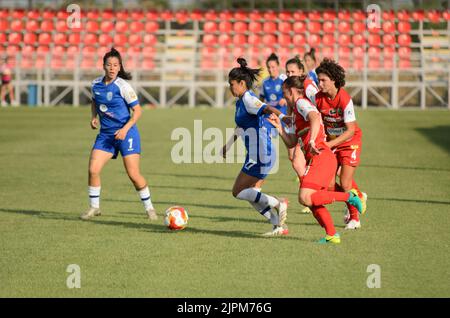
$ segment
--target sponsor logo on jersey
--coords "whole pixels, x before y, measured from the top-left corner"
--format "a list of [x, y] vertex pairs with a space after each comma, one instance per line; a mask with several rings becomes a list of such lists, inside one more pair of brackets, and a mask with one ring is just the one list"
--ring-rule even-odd
[[256, 108], [260, 108], [262, 105], [263, 104], [259, 101], [256, 101], [254, 105], [255, 105]]
[[99, 104], [101, 105], [99, 107], [100, 111], [105, 112], [108, 110], [107, 106], [103, 104]]
[[330, 109], [329, 111], [329, 115], [335, 115], [336, 114], [336, 110], [334, 109]]
[[98, 91], [95, 91], [93, 92], [97, 95], [101, 95], [100, 94]]
[[341, 119], [343, 118], [339, 117], [334, 118], [336, 117], [323, 116], [325, 117], [323, 118], [326, 122], [330, 122], [334, 123], [336, 122], [340, 122], [343, 120]]
[[113, 97], [113, 93], [109, 91], [109, 93], [108, 91], [106, 97], [108, 101], [111, 101]]
[[327, 127], [327, 134], [330, 135], [334, 135], [339, 136], [345, 132], [345, 128], [341, 127], [343, 128], [331, 128]]
[[137, 99], [137, 97], [134, 91], [130, 91], [129, 94], [130, 99], [133, 100]]
[[354, 150], [354, 149], [358, 149], [359, 147], [359, 145], [351, 145], [350, 148]]

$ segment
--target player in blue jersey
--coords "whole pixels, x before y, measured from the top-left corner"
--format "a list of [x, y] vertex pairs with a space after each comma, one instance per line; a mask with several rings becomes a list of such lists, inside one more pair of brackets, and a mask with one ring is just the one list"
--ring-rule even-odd
[[[291, 121], [288, 117], [283, 114], [277, 109], [260, 101], [255, 94], [251, 90], [258, 74], [260, 70], [247, 67], [247, 63], [245, 59], [238, 57], [237, 61], [240, 66], [232, 69], [229, 74], [229, 80], [230, 90], [233, 96], [237, 97], [235, 117], [236, 126], [236, 132], [231, 141], [236, 141], [238, 135], [241, 136], [247, 151], [246, 159], [243, 167], [235, 181], [232, 192], [233, 196], [238, 199], [247, 201], [262, 215], [273, 225], [272, 231], [265, 233], [264, 236], [271, 236], [288, 235], [288, 230], [285, 223], [287, 216], [287, 199], [279, 199], [261, 192], [261, 188], [267, 175], [275, 162], [275, 150], [272, 144], [270, 131], [264, 125], [264, 115], [273, 113], [287, 124]], [[228, 149], [226, 144], [222, 151], [224, 158]]]
[[81, 219], [88, 220], [95, 216], [101, 215], [100, 208], [100, 194], [101, 186], [100, 173], [107, 162], [111, 159], [115, 159], [120, 151], [126, 171], [135, 188], [138, 192], [145, 209], [150, 220], [156, 220], [157, 216], [151, 201], [149, 189], [145, 178], [141, 175], [139, 167], [141, 149], [140, 138], [136, 123], [141, 116], [142, 111], [136, 93], [126, 80], [131, 79], [131, 75], [124, 70], [121, 54], [113, 48], [103, 56], [104, 76], [95, 79], [92, 83], [91, 129], [97, 129], [99, 125], [98, 115], [101, 127], [92, 149], [89, 162], [89, 188], [90, 208], [81, 215]]
[[[267, 69], [269, 73], [269, 76], [263, 80], [261, 87], [260, 95], [260, 99], [265, 102], [271, 106], [276, 108], [284, 114], [286, 115], [287, 109], [287, 105], [286, 101], [283, 97], [282, 86], [283, 83], [286, 78], [286, 74], [281, 74], [279, 69], [280, 63], [278, 58], [276, 54], [272, 53], [267, 59], [266, 64]], [[272, 129], [273, 136], [277, 135], [277, 131], [271, 123], [267, 119], [269, 115], [265, 115], [266, 120], [264, 124], [268, 129]]]
[[315, 70], [317, 66], [317, 61], [315, 55], [315, 49], [311, 47], [310, 51], [305, 53], [304, 55], [304, 59], [306, 66], [308, 70], [308, 77], [312, 80], [313, 80], [316, 85], [319, 85], [319, 82], [318, 77]]

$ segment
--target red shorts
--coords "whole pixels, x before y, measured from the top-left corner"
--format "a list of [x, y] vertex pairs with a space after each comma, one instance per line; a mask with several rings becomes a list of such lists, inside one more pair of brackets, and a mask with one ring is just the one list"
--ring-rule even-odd
[[346, 165], [354, 167], [358, 166], [360, 162], [360, 157], [362, 144], [361, 139], [358, 139], [353, 141], [349, 144], [345, 143], [347, 144], [345, 146], [336, 148], [333, 152], [335, 153], [337, 160], [339, 165]]
[[324, 148], [319, 155], [312, 156], [310, 160], [307, 159], [308, 165], [307, 165], [305, 173], [302, 178], [301, 183], [301, 188], [308, 188], [318, 190], [328, 189], [329, 186], [335, 175], [337, 167], [337, 163], [336, 158], [332, 151], [328, 148]]

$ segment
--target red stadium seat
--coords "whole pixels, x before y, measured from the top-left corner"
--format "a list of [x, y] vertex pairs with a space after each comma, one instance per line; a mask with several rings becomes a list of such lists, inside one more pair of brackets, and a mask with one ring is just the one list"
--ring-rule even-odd
[[360, 46], [364, 45], [366, 41], [365, 40], [364, 36], [361, 34], [354, 34], [352, 38], [352, 42], [354, 46]]
[[9, 16], [9, 11], [5, 9], [0, 9], [0, 19], [7, 19]]
[[145, 15], [145, 20], [148, 21], [157, 21], [159, 17], [158, 12], [155, 10], [150, 10], [146, 11], [144, 15]]
[[408, 11], [404, 10], [402, 10], [397, 12], [397, 18], [401, 21], [408, 21], [410, 20], [410, 16]]
[[392, 59], [393, 58], [384, 58], [383, 61], [383, 68], [386, 69], [392, 69], [394, 64], [394, 63]]
[[250, 21], [261, 21], [263, 17], [262, 13], [258, 10], [254, 10], [249, 13], [249, 17]]
[[398, 54], [401, 59], [409, 59], [411, 54], [411, 48], [407, 47], [400, 47], [398, 50]]
[[400, 33], [409, 33], [411, 29], [411, 27], [410, 23], [405, 21], [402, 21], [398, 23], [398, 29]]
[[306, 23], [303, 21], [295, 21], [293, 25], [293, 32], [297, 34], [306, 32]]
[[303, 46], [306, 44], [306, 39], [304, 35], [302, 34], [295, 34], [292, 39], [293, 44], [298, 47]]
[[263, 26], [263, 32], [266, 33], [275, 33], [277, 29], [277, 26], [275, 22], [274, 22], [268, 21], [270, 22], [265, 22]]
[[142, 53], [144, 57], [154, 57], [156, 54], [156, 48], [152, 46], [144, 46], [142, 50]]
[[308, 25], [308, 31], [311, 33], [319, 33], [321, 30], [321, 23], [316, 21], [311, 21]]
[[340, 21], [338, 25], [338, 29], [339, 33], [349, 33], [351, 29], [351, 26], [349, 22], [347, 21]]
[[136, 56], [141, 54], [141, 49], [137, 46], [130, 46], [127, 51], [126, 54], [129, 56]]
[[384, 47], [383, 52], [384, 59], [388, 59], [392, 60], [393, 57], [396, 51], [394, 46], [393, 48], [392, 46], [390, 47]]
[[277, 19], [277, 15], [273, 10], [269, 10], [265, 12], [263, 16], [264, 16], [264, 20], [269, 21], [276, 21]]
[[290, 22], [282, 21], [278, 23], [278, 31], [282, 33], [290, 33], [292, 29], [291, 23]]
[[321, 39], [320, 35], [316, 34], [310, 34], [308, 39], [308, 43], [310, 47], [316, 47], [320, 45], [321, 43]]
[[161, 18], [165, 21], [169, 21], [173, 19], [173, 13], [169, 10], [165, 10], [160, 13]]
[[117, 46], [121, 46], [125, 45], [128, 41], [128, 37], [124, 34], [122, 33], [118, 33], [120, 34], [115, 34], [114, 39], [114, 45]]
[[17, 10], [13, 10], [11, 11], [11, 15], [13, 19], [14, 20], [20, 20], [24, 18], [26, 14], [24, 10], [20, 9], [15, 9]]
[[176, 21], [180, 24], [184, 24], [188, 21], [189, 17], [189, 15], [186, 10], [175, 11], [175, 17]]
[[20, 20], [12, 20], [10, 26], [11, 31], [18, 32], [19, 32], [23, 31], [24, 27], [22, 21]]
[[423, 21], [425, 17], [425, 15], [424, 10], [417, 10], [412, 13], [412, 16], [415, 21]]
[[246, 21], [247, 19], [247, 13], [241, 10], [237, 10], [236, 12], [235, 10], [233, 17], [235, 20], [236, 21]]
[[28, 45], [33, 45], [37, 43], [37, 37], [35, 33], [25, 33], [23, 38], [23, 42]]
[[280, 21], [284, 21], [288, 22], [288, 21], [292, 20], [292, 13], [290, 11], [284, 10], [280, 12], [279, 11], [278, 17]]
[[439, 23], [441, 18], [440, 13], [439, 11], [435, 10], [429, 10], [428, 12], [427, 10], [426, 16], [429, 21], [433, 23]]
[[323, 12], [323, 17], [324, 21], [332, 21], [332, 22], [336, 20], [337, 16], [336, 17], [336, 12], [332, 10], [327, 10]]
[[334, 59], [334, 47], [326, 46], [324, 46], [321, 50], [320, 52], [323, 58], [330, 58]]
[[22, 58], [20, 66], [23, 68], [32, 68], [34, 65], [34, 55], [35, 51], [33, 46], [29, 45], [27, 45], [23, 47], [21, 52], [22, 54]]
[[383, 23], [385, 23], [390, 22], [395, 20], [395, 14], [393, 10], [384, 10], [382, 11], [382, 15]]
[[219, 31], [222, 33], [230, 33], [232, 29], [232, 23], [228, 21], [221, 21], [219, 24]]
[[280, 60], [281, 65], [285, 65], [285, 62], [290, 58], [292, 53], [290, 48], [286, 46], [282, 46], [278, 48], [276, 52]]
[[203, 44], [206, 45], [212, 46], [217, 44], [217, 37], [215, 35], [211, 34], [205, 34], [203, 37]]
[[133, 21], [140, 22], [142, 22], [140, 21], [144, 19], [144, 12], [140, 10], [135, 10], [131, 12], [131, 20]]
[[130, 33], [128, 40], [128, 44], [132, 46], [140, 46], [142, 43], [142, 39], [140, 35], [135, 33], [131, 34]]
[[67, 37], [65, 33], [54, 33], [53, 38], [53, 40], [54, 44], [59, 45], [65, 45], [67, 42]]
[[380, 35], [376, 34], [369, 34], [368, 39], [368, 41], [369, 45], [374, 46], [379, 46], [381, 43], [381, 39]]
[[128, 29], [128, 23], [124, 21], [120, 21], [120, 20], [116, 22], [115, 28], [116, 32], [121, 33], [125, 33]]
[[261, 36], [257, 35], [258, 34], [251, 33], [248, 37], [248, 44], [255, 46], [260, 45], [262, 42]]
[[204, 18], [205, 16], [205, 20], [210, 21], [216, 21], [218, 19], [218, 15], [216, 11], [212, 10], [209, 10], [205, 13]]
[[354, 58], [362, 58], [364, 56], [364, 52], [365, 52], [364, 48], [359, 46], [355, 46], [352, 50], [352, 54]]
[[277, 37], [273, 34], [266, 34], [263, 38], [263, 44], [266, 46], [272, 46], [277, 43]]
[[235, 46], [233, 49], [232, 53], [234, 58], [235, 59], [239, 57], [243, 57], [245, 55], [246, 51], [246, 49], [244, 47], [240, 46]]
[[88, 20], [85, 25], [85, 30], [88, 32], [90, 32], [94, 33], [98, 31], [99, 30], [99, 26], [98, 22], [92, 20]]
[[84, 44], [87, 45], [95, 45], [98, 41], [97, 35], [93, 33], [88, 33], [84, 35], [83, 40]]
[[98, 20], [100, 15], [98, 11], [96, 10], [87, 10], [87, 12], [85, 13], [88, 20], [94, 21]]
[[289, 34], [280, 34], [278, 37], [278, 44], [282, 46], [287, 46], [291, 44], [292, 38]]
[[368, 52], [369, 58], [377, 58], [379, 57], [381, 53], [381, 49], [379, 47], [375, 46], [371, 46], [368, 48]]
[[249, 24], [248, 28], [251, 33], [260, 33], [262, 30], [262, 26], [260, 22], [251, 21]]
[[113, 39], [110, 35], [102, 33], [102, 34], [99, 35], [98, 41], [100, 45], [105, 46], [106, 46], [110, 45], [113, 41]]
[[245, 35], [241, 34], [235, 34], [233, 37], [233, 43], [235, 46], [244, 45], [245, 45], [247, 41], [247, 37]]
[[396, 29], [395, 24], [394, 22], [390, 21], [384, 21], [382, 24], [382, 28], [385, 33], [394, 33]]
[[[5, 33], [0, 33], [0, 43], [5, 43], [7, 39], [7, 37]], [[4, 49], [2, 45], [0, 45], [0, 54], [3, 49]]]
[[315, 10], [308, 12], [308, 17], [310, 21], [321, 21], [321, 13], [319, 11]]
[[247, 32], [248, 27], [247, 23], [240, 21], [233, 23], [233, 31], [236, 33], [243, 33]]
[[56, 16], [58, 19], [65, 20], [68, 18], [69, 14], [66, 10], [60, 10], [56, 12]]
[[144, 29], [144, 24], [138, 21], [134, 21], [130, 23], [129, 28], [131, 33], [138, 33], [143, 31]]
[[48, 66], [47, 62], [50, 62], [47, 57], [49, 52], [49, 47], [45, 45], [41, 46], [39, 46], [36, 51], [37, 54], [36, 55], [35, 67], [41, 69], [39, 68], [44, 68]]
[[222, 45], [226, 46], [231, 44], [232, 43], [232, 39], [230, 35], [228, 34], [220, 34], [218, 40], [219, 44]]
[[100, 18], [102, 21], [113, 20], [115, 17], [115, 15], [112, 10], [104, 10], [100, 12]]
[[443, 18], [448, 21], [450, 20], [450, 10], [446, 10], [448, 11], [443, 11]]
[[339, 22], [340, 21], [350, 21], [351, 15], [349, 11], [347, 10], [339, 10], [338, 15]]
[[211, 21], [206, 21], [203, 27], [204, 32], [209, 33], [213, 33], [217, 31], [217, 25], [216, 23]]
[[117, 21], [121, 21], [126, 22], [128, 20], [129, 16], [128, 12], [125, 10], [120, 10], [115, 13], [115, 16]]
[[399, 64], [399, 68], [402, 69], [407, 69], [411, 68], [411, 63], [409, 59], [400, 59]]
[[112, 21], [109, 21], [105, 20], [101, 22], [100, 27], [102, 33], [108, 33], [114, 30], [114, 25]]
[[323, 24], [323, 31], [326, 33], [334, 33], [335, 29], [335, 24], [334, 20], [326, 20]]
[[145, 23], [145, 27], [144, 28], [146, 33], [156, 33], [159, 29], [159, 24], [157, 22], [153, 21], [150, 21]]
[[41, 33], [40, 35], [39, 33], [38, 41], [40, 45], [50, 45], [52, 42], [52, 38], [50, 33]]
[[5, 31], [9, 31], [9, 25], [6, 19], [0, 19], [0, 31], [4, 32]]
[[39, 28], [39, 23], [35, 20], [30, 20], [26, 22], [26, 24], [25, 29], [29, 32], [36, 32]]
[[383, 36], [383, 45], [386, 46], [395, 46], [396, 42], [396, 40], [395, 35], [391, 34], [386, 34], [384, 35]]
[[63, 46], [55, 46], [52, 50], [52, 57], [50, 63], [50, 67], [53, 69], [57, 69], [64, 68], [65, 65], [64, 60], [64, 56], [65, 50]]
[[21, 33], [15, 32], [11, 33], [10, 33], [8, 37], [8, 47], [9, 45], [10, 44], [18, 44], [22, 42], [22, 37]]
[[368, 68], [371, 69], [379, 69], [380, 67], [380, 62], [379, 57], [377, 58], [373, 57], [375, 58], [370, 58], [368, 61]]
[[54, 31], [55, 28], [53, 22], [50, 20], [43, 20], [41, 23], [40, 27], [41, 31], [46, 32], [50, 32]]
[[294, 21], [305, 21], [307, 18], [307, 16], [305, 12], [303, 11], [294, 11], [293, 13], [293, 17]]
[[362, 22], [354, 22], [352, 28], [354, 32], [355, 33], [359, 33], [359, 34], [364, 32], [366, 27], [366, 23]]
[[206, 46], [202, 48], [201, 51], [202, 58], [213, 58], [215, 57], [217, 53], [215, 48], [211, 46]]
[[352, 16], [355, 22], [356, 21], [362, 21], [366, 20], [366, 14], [363, 12], [359, 10], [352, 12]]
[[339, 46], [348, 46], [351, 42], [351, 38], [349, 34], [345, 33], [340, 33], [342, 34], [339, 34], [338, 42]]
[[335, 42], [334, 35], [330, 34], [325, 34], [322, 38], [322, 43], [326, 46], [334, 46]]
[[349, 69], [350, 67], [350, 63], [349, 59], [345, 58], [340, 58], [338, 62], [340, 66], [341, 65], [344, 69]]
[[350, 55], [351, 51], [349, 47], [344, 46], [340, 46], [338, 50], [339, 59], [348, 59]]
[[142, 62], [142, 68], [145, 70], [151, 70], [155, 68], [155, 63], [153, 59], [154, 58], [144, 58]]
[[81, 39], [81, 37], [79, 33], [69, 33], [69, 35], [68, 42], [73, 45], [75, 44], [75, 45], [80, 43]]
[[66, 32], [68, 29], [67, 22], [64, 20], [57, 20], [55, 28], [57, 32]]
[[401, 46], [409, 46], [411, 43], [411, 37], [407, 34], [400, 34], [398, 37], [398, 44]]

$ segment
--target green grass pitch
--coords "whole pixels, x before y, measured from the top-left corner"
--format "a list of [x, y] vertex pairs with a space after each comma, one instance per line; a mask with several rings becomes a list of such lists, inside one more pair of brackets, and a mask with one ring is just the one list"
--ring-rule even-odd
[[[166, 229], [161, 218], [155, 224], [147, 221], [138, 196], [126, 175], [121, 159], [109, 162], [102, 174], [101, 217], [87, 222], [79, 220], [79, 216], [87, 207], [87, 174], [88, 158], [96, 133], [89, 128], [89, 108], [0, 109], [0, 297], [365, 297], [449, 297], [450, 233], [450, 114], [446, 111], [420, 111], [358, 110], [357, 115], [363, 134], [362, 162], [355, 179], [369, 196], [367, 213], [362, 218], [362, 229], [354, 232], [343, 232], [343, 204], [334, 204], [329, 207], [342, 238], [342, 245], [322, 246], [316, 242], [324, 233], [311, 215], [302, 215], [297, 200], [297, 186], [285, 150], [281, 147], [280, 170], [269, 177], [262, 191], [288, 197], [291, 202], [288, 217], [290, 236], [281, 238], [262, 238], [258, 235], [271, 228], [248, 203], [232, 198], [231, 189], [241, 164], [173, 164], [170, 155], [174, 143], [169, 137], [175, 127], [185, 127], [193, 131], [193, 119], [203, 119], [203, 127], [234, 127], [233, 109], [168, 109], [146, 110], [138, 124], [143, 146], [141, 169], [149, 183], [153, 201], [160, 216], [167, 207], [178, 204], [187, 208], [190, 214], [190, 224], [184, 231], [172, 232]], [[66, 285], [68, 264], [78, 264], [81, 270], [81, 288], [70, 289]], [[367, 288], [369, 264], [380, 265], [381, 288]]]

